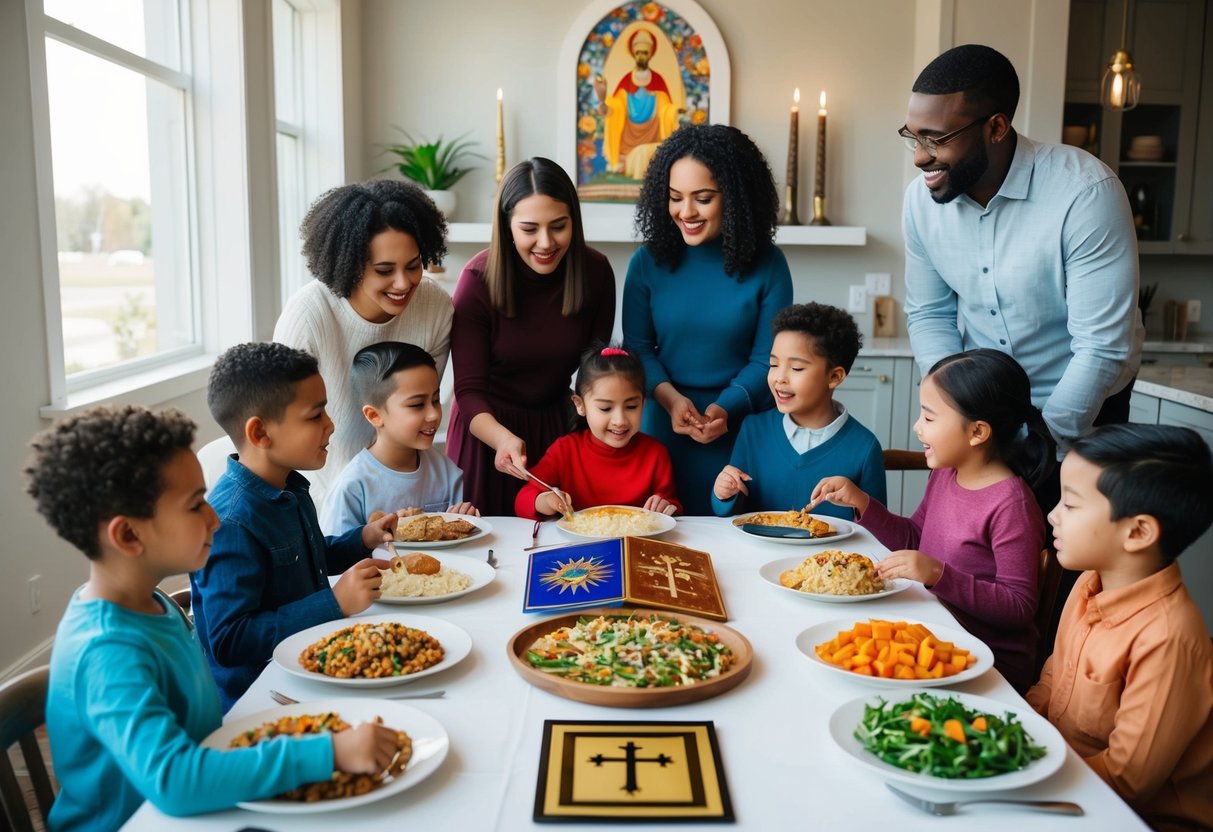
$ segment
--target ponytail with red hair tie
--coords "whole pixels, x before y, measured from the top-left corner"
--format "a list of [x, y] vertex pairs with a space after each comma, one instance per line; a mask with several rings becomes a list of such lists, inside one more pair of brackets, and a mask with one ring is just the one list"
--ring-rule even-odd
[[626, 356], [630, 354], [627, 351], [622, 349], [611, 347], [605, 347], [600, 351], [600, 355], [604, 357], [617, 356]]

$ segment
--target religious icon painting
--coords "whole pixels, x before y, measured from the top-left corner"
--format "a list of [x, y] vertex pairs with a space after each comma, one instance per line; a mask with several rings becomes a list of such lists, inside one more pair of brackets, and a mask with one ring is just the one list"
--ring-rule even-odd
[[576, 162], [578, 193], [583, 202], [635, 202], [648, 164], [658, 144], [682, 124], [706, 124], [710, 119], [712, 69], [703, 35], [670, 5], [657, 2], [627, 2], [610, 10], [597, 21], [581, 45], [576, 68]]
[[734, 822], [734, 816], [713, 722], [649, 722], [597, 721], [573, 722], [545, 720], [533, 819], [538, 822], [576, 822], [592, 821], [614, 823], [689, 822]]
[[557, 547], [534, 552], [529, 557], [524, 599], [524, 612], [552, 612], [628, 604], [670, 610], [725, 621], [727, 615], [709, 553], [649, 537], [625, 537]]

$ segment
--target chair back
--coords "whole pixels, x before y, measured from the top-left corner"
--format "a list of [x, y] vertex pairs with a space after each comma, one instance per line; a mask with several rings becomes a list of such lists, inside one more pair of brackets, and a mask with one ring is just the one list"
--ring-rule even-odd
[[884, 467], [886, 471], [929, 470], [924, 452], [901, 449], [884, 449], [883, 454]]
[[35, 731], [45, 723], [45, 707], [49, 676], [49, 666], [41, 666], [14, 677], [0, 684], [0, 747], [0, 801], [8, 828], [17, 832], [33, 832], [35, 827], [31, 812], [11, 761], [8, 748], [18, 743], [44, 829], [47, 824], [48, 815], [55, 796], [54, 788]]
[[1038, 569], [1038, 592], [1037, 605], [1034, 622], [1038, 637], [1036, 656], [1036, 672], [1037, 677], [1047, 657], [1052, 653], [1053, 643], [1056, 635], [1053, 614], [1059, 590], [1063, 569], [1057, 558], [1056, 553], [1046, 547], [1040, 551]]
[[213, 488], [216, 482], [226, 470], [228, 456], [236, 451], [234, 444], [225, 434], [209, 442], [197, 450], [197, 456], [203, 472], [205, 484], [208, 491]]
[[193, 621], [192, 600], [192, 593], [190, 585], [183, 588], [168, 593], [168, 597], [175, 602], [187, 619]]

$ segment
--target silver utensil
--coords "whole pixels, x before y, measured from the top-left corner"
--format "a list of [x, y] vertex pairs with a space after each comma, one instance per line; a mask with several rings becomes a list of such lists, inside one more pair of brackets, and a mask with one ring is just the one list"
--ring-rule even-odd
[[1078, 804], [1064, 801], [999, 799], [986, 798], [948, 802], [936, 802], [917, 797], [886, 783], [888, 789], [911, 805], [938, 816], [947, 816], [956, 814], [959, 807], [968, 805], [985, 803], [1018, 806], [1029, 810], [1074, 816], [1081, 816], [1085, 813]]
[[533, 549], [538, 547], [538, 541], [539, 533], [542, 521], [537, 519], [534, 523], [532, 534], [532, 545], [527, 550]]
[[497, 566], [499, 565], [494, 553], [494, 550], [490, 548], [487, 553], [487, 563], [495, 569], [499, 567]]
[[[555, 495], [564, 502], [557, 489], [543, 481], [527, 470], [520, 469], [525, 475], [536, 483]], [[572, 520], [572, 511], [563, 511], [564, 520]], [[567, 506], [571, 509], [571, 505]]]
[[[425, 699], [442, 698], [445, 694], [445, 690], [433, 690], [433, 691], [390, 694], [377, 694], [375, 698], [394, 699]], [[295, 699], [275, 690], [271, 689], [269, 693], [272, 699], [276, 702], [282, 705], [298, 704], [299, 700]]]

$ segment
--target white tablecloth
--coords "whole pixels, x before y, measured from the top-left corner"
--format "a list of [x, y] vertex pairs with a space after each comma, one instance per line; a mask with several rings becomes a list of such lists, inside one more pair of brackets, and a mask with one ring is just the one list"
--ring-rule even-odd
[[[472, 655], [450, 671], [415, 683], [419, 689], [445, 688], [445, 699], [406, 701], [440, 721], [451, 736], [451, 751], [439, 771], [418, 786], [379, 802], [344, 812], [283, 816], [237, 810], [184, 819], [167, 817], [146, 803], [124, 828], [128, 830], [234, 830], [249, 826], [272, 830], [385, 830], [506, 830], [551, 828], [532, 822], [543, 720], [712, 720], [715, 725], [738, 828], [749, 830], [812, 829], [969, 829], [995, 830], [1052, 829], [1145, 829], [1136, 814], [1070, 750], [1062, 770], [1046, 781], [1004, 796], [1075, 801], [1087, 812], [1077, 819], [994, 805], [968, 808], [951, 820], [933, 817], [904, 803], [885, 788], [880, 778], [834, 746], [827, 732], [828, 715], [842, 702], [874, 691], [859, 681], [815, 669], [793, 644], [798, 633], [817, 623], [835, 619], [902, 618], [957, 626], [951, 614], [918, 584], [901, 594], [858, 604], [826, 604], [799, 598], [768, 586], [756, 571], [765, 562], [818, 550], [750, 539], [716, 518], [682, 518], [666, 539], [711, 552], [730, 618], [727, 624], [747, 636], [754, 648], [754, 670], [738, 688], [714, 699], [682, 707], [637, 711], [583, 705], [546, 693], [524, 682], [509, 664], [505, 647], [512, 634], [536, 619], [520, 611], [532, 522], [514, 518], [490, 518], [492, 535], [449, 552], [480, 557], [493, 547], [501, 564], [494, 582], [478, 592], [447, 603], [414, 607], [375, 605], [369, 612], [413, 611], [454, 621], [473, 637]], [[302, 700], [353, 695], [350, 689], [299, 679], [271, 663], [227, 716], [237, 718], [276, 706], [267, 693], [272, 688]], [[1007, 682], [994, 670], [956, 689], [1027, 707]], [[869, 554], [886, 551], [863, 530], [838, 546]], [[540, 543], [558, 543], [560, 531], [545, 523]], [[679, 825], [675, 828], [721, 829], [721, 824]], [[602, 825], [560, 824], [600, 832]], [[669, 832], [670, 825], [646, 825]]]

